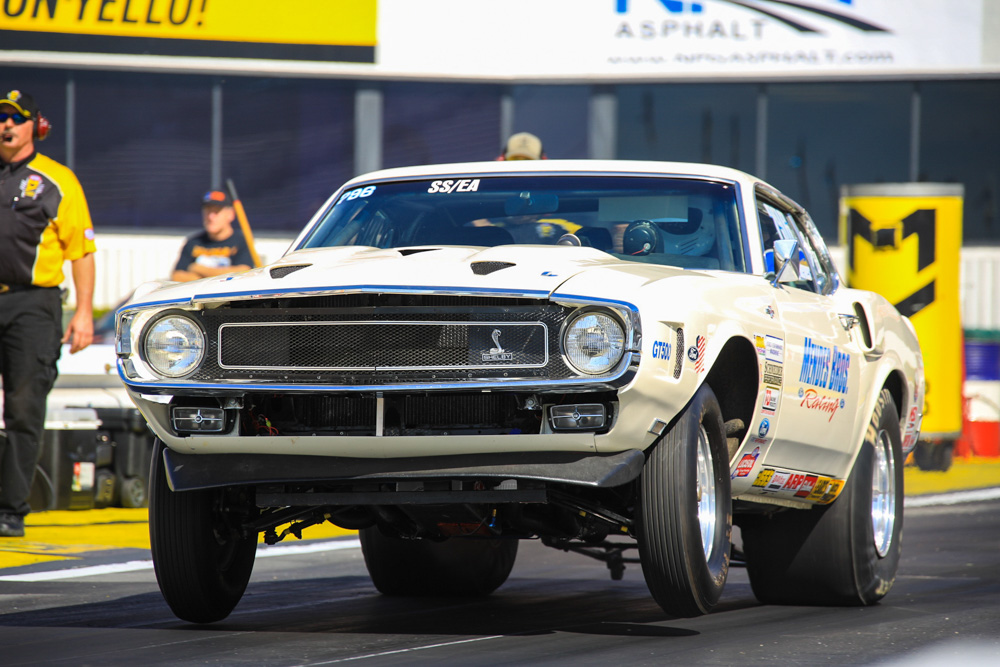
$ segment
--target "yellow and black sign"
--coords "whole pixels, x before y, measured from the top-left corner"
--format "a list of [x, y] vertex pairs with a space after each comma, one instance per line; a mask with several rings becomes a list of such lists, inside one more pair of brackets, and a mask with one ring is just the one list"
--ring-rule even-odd
[[170, 56], [211, 57], [374, 63], [377, 37], [377, 0], [298, 0], [293, 3], [279, 3], [267, 0], [0, 0], [0, 50]]
[[840, 239], [848, 254], [848, 283], [853, 287], [877, 292], [893, 303], [900, 312], [911, 319], [919, 337], [925, 365], [926, 393], [922, 434], [929, 437], [957, 437], [962, 427], [962, 331], [959, 295], [960, 250], [962, 241], [963, 186], [959, 184], [904, 183], [890, 184], [851, 185], [842, 187]]

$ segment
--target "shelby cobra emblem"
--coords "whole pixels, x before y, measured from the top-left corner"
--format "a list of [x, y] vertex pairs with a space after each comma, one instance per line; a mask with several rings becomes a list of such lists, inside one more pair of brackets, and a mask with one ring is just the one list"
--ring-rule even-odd
[[511, 361], [513, 358], [513, 353], [505, 351], [501, 345], [499, 339], [502, 333], [500, 329], [493, 329], [491, 336], [494, 343], [494, 347], [490, 349], [489, 353], [482, 353], [482, 359], [484, 362], [489, 361]]

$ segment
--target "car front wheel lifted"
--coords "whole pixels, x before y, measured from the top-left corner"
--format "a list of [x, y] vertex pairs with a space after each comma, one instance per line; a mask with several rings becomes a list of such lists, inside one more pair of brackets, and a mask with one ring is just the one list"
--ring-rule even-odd
[[226, 618], [242, 597], [252, 572], [257, 544], [257, 533], [242, 535], [232, 517], [239, 515], [227, 501], [226, 490], [215, 489], [175, 492], [168, 487], [163, 460], [164, 445], [158, 439], [155, 443], [150, 475], [149, 531], [155, 574], [163, 597], [178, 618], [195, 623], [208, 623]]
[[718, 602], [728, 574], [732, 519], [728, 452], [721, 409], [712, 389], [706, 383], [698, 391], [674, 425], [650, 454], [640, 478], [636, 519], [636, 529], [642, 570], [650, 592], [662, 609], [673, 616], [690, 617], [707, 614]]

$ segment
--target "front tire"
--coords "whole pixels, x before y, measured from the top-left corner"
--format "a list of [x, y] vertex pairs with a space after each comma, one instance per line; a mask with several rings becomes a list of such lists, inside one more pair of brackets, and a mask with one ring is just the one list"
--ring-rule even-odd
[[741, 525], [748, 573], [754, 594], [761, 602], [779, 604], [858, 606], [874, 604], [888, 593], [893, 584], [899, 563], [903, 516], [903, 469], [899, 419], [894, 400], [888, 390], [883, 389], [875, 406], [863, 444], [842, 493], [831, 505], [807, 510], [789, 510], [767, 517], [750, 517]]
[[437, 543], [426, 539], [409, 540], [385, 536], [377, 526], [359, 530], [363, 556], [373, 583], [382, 594], [390, 596], [484, 596], [490, 594], [506, 581], [514, 564], [518, 547], [518, 539], [452, 538]]
[[164, 599], [178, 618], [195, 623], [208, 623], [221, 620], [228, 616], [242, 597], [252, 572], [256, 548], [256, 534], [242, 536], [221, 511], [225, 491], [217, 489], [174, 492], [168, 486], [163, 460], [164, 445], [158, 439], [154, 446], [150, 477], [149, 528], [152, 554], [157, 581]]
[[673, 427], [650, 454], [640, 478], [636, 522], [636, 529], [642, 570], [652, 597], [666, 613], [679, 617], [693, 617], [709, 613], [719, 600], [728, 574], [732, 529], [731, 494], [728, 452], [720, 405], [708, 384], [701, 387]]

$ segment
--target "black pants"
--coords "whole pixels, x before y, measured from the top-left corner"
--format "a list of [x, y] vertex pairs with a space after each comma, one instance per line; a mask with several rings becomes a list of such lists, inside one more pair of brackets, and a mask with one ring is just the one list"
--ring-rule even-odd
[[0, 438], [0, 513], [27, 514], [30, 510], [28, 501], [44, 428], [47, 396], [57, 376], [56, 364], [61, 350], [62, 320], [60, 292], [55, 288], [37, 288], [0, 293], [0, 369], [2, 373], [4, 399], [3, 412], [5, 438]]

